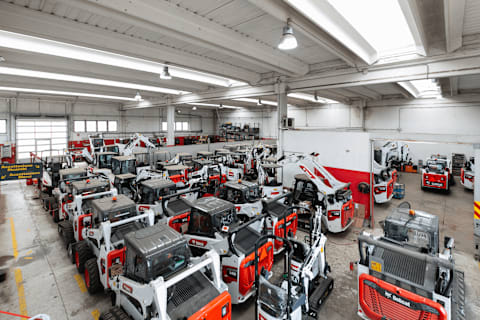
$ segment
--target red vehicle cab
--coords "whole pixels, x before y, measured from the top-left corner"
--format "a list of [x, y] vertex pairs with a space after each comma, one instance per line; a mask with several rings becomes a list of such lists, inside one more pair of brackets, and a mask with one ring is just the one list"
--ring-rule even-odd
[[422, 189], [428, 188], [433, 189], [448, 191], [450, 186], [453, 182], [453, 177], [451, 173], [451, 161], [444, 156], [433, 156], [427, 160], [425, 165], [422, 169], [422, 178], [421, 185]]

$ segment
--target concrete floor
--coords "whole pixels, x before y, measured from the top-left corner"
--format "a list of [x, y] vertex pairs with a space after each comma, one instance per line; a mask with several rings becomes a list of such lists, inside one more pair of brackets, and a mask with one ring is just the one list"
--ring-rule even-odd
[[[57, 233], [56, 225], [41, 207], [39, 199], [33, 199], [34, 195], [33, 188], [26, 187], [24, 182], [0, 183], [0, 268], [8, 268], [7, 280], [0, 285], [0, 310], [31, 315], [38, 313], [48, 313], [52, 319], [96, 319], [100, 313], [110, 308], [110, 300], [106, 294], [89, 295], [83, 283], [83, 276], [78, 274], [74, 265], [69, 262], [66, 251]], [[456, 242], [455, 257], [458, 268], [464, 270], [467, 287], [467, 319], [480, 319], [480, 264], [473, 259], [472, 192], [466, 191], [458, 182], [452, 189], [451, 194], [442, 194], [420, 190], [419, 175], [401, 173], [400, 181], [406, 184], [406, 200], [411, 202], [413, 208], [420, 209], [440, 216], [442, 239], [444, 234], [455, 237]], [[327, 244], [327, 259], [332, 268], [332, 276], [335, 280], [335, 289], [324, 305], [319, 319], [359, 319], [356, 314], [357, 302], [356, 273], [349, 270], [349, 262], [358, 260], [358, 251], [356, 239], [361, 230], [352, 228], [346, 232], [338, 235], [329, 234]], [[390, 203], [375, 206], [374, 212], [376, 229], [367, 231], [380, 233], [378, 222], [384, 219], [392, 209], [402, 201], [393, 199]], [[233, 319], [254, 319], [254, 304], [252, 298], [244, 304], [233, 308]], [[281, 260], [276, 262], [275, 269], [281, 271], [282, 265]], [[15, 319], [11, 317], [0, 314], [0, 319]]]

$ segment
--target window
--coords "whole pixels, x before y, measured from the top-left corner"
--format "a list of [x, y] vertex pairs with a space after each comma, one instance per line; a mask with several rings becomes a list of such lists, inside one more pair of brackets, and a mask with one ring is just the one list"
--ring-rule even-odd
[[187, 122], [182, 122], [182, 130], [184, 131], [188, 131], [189, 129], [189, 123]]
[[77, 132], [85, 132], [85, 121], [81, 120], [83, 121], [74, 121], [74, 131]]
[[107, 130], [107, 121], [97, 121], [97, 130], [100, 132], [106, 132]]
[[89, 132], [96, 132], [97, 130], [96, 121], [86, 121], [86, 131]]
[[167, 122], [162, 122], [162, 131], [167, 131], [168, 130], [168, 126]]
[[176, 122], [175, 125], [175, 131], [181, 131], [182, 129], [182, 122]]
[[[42, 157], [58, 155], [62, 155], [67, 147], [67, 120], [43, 120], [16, 120], [17, 156], [18, 159], [26, 159], [30, 158], [30, 152], [36, 153], [38, 156]], [[85, 121], [78, 121], [84, 125]]]
[[109, 132], [113, 132], [117, 131], [117, 121], [108, 121], [108, 130]]
[[3, 119], [1, 119], [0, 122], [0, 134], [6, 134], [7, 132], [7, 120]]

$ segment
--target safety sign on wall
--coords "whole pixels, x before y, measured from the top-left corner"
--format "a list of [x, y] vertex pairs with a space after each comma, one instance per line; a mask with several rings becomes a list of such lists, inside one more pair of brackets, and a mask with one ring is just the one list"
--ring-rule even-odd
[[21, 164], [23, 163], [13, 164], [9, 164], [5, 163], [0, 165], [0, 181], [11, 180], [29, 179], [36, 178], [41, 178], [43, 173], [43, 163], [29, 163]]

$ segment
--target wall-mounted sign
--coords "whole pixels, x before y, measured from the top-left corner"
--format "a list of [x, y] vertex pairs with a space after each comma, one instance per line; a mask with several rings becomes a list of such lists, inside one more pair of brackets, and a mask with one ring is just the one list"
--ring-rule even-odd
[[0, 165], [0, 181], [11, 180], [29, 179], [36, 178], [41, 178], [43, 173], [43, 163], [29, 163], [21, 164], [23, 163], [13, 164], [9, 164], [5, 163]]

